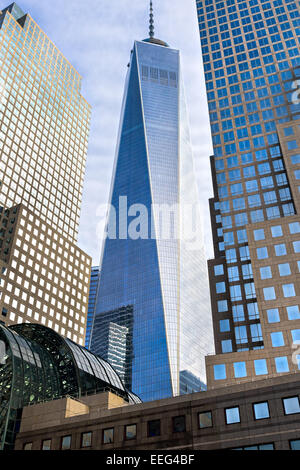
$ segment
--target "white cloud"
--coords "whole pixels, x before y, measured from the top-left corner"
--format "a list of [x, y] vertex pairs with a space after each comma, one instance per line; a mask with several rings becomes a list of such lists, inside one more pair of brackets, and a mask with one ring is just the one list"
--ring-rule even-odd
[[[122, 98], [130, 52], [135, 39], [143, 39], [148, 36], [148, 0], [54, 0], [50, 2], [38, 0], [21, 0], [18, 5], [33, 17], [83, 77], [82, 94], [92, 106], [92, 120], [80, 226], [79, 245], [93, 257], [93, 264], [98, 265], [100, 257], [100, 248], [96, 238], [97, 220], [95, 215], [97, 207], [108, 202]], [[185, 84], [190, 119], [192, 140], [198, 179], [199, 193], [203, 210], [203, 222], [208, 257], [212, 257], [212, 251], [208, 199], [212, 194], [209, 158], [212, 152], [204, 79], [201, 62], [201, 53], [195, 0], [154, 0], [155, 22], [155, 35], [169, 43], [173, 47], [181, 50], [183, 75]]]

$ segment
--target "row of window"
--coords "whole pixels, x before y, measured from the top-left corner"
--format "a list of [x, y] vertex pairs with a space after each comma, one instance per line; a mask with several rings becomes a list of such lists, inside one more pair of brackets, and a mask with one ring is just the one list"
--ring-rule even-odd
[[[261, 376], [269, 374], [268, 368], [267, 359], [258, 359], [253, 361], [255, 376]], [[288, 359], [285, 355], [281, 357], [275, 357], [274, 361], [277, 373], [285, 373], [290, 371]], [[247, 377], [248, 375], [246, 362], [242, 361], [233, 363], [234, 377], [238, 379]], [[214, 381], [227, 380], [227, 369], [226, 364], [218, 364], [213, 366], [214, 374]], [[274, 333], [272, 338], [273, 344], [277, 344], [284, 345], [283, 336], [282, 339], [283, 344], [281, 344], [281, 333]], [[248, 343], [247, 333], [243, 338], [243, 331], [244, 329], [246, 333], [246, 326], [239, 327], [242, 331], [240, 334], [240, 340], [238, 344]], [[297, 355], [296, 358], [299, 371], [300, 369], [300, 355]], [[232, 352], [232, 346], [229, 351], [225, 350], [223, 353]], [[262, 337], [260, 338], [253, 338], [258, 341], [262, 341]], [[249, 350], [246, 348], [240, 348], [239, 351]], [[258, 347], [253, 349], [263, 349], [263, 345]], [[230, 339], [226, 343], [229, 341], [230, 345], [232, 344]], [[300, 333], [300, 329], [296, 331]]]
[[[252, 403], [253, 414], [255, 421], [270, 418], [269, 404], [266, 400], [265, 402]], [[285, 398], [282, 401], [285, 415], [300, 414], [300, 409], [299, 396]], [[200, 430], [214, 428], [213, 417], [213, 412], [211, 410], [198, 413], [198, 427]], [[226, 425], [236, 424], [241, 422], [239, 406], [224, 409]], [[147, 434], [148, 438], [161, 436], [161, 419], [153, 420], [147, 422]], [[172, 433], [178, 433], [186, 432], [186, 417], [184, 416], [177, 416], [172, 418]], [[124, 425], [124, 440], [128, 441], [137, 439], [137, 424]], [[102, 444], [113, 444], [115, 437], [115, 428], [102, 429]], [[93, 431], [81, 433], [81, 448], [90, 448], [93, 444]], [[72, 443], [72, 435], [66, 435], [61, 438], [60, 445], [60, 450], [70, 450]], [[41, 450], [51, 450], [52, 439], [46, 439], [42, 441]], [[28, 442], [24, 444], [24, 450], [31, 450], [33, 442]], [[298, 441], [293, 441], [295, 447], [299, 446]]]
[[[274, 253], [276, 257], [284, 256], [287, 255], [287, 248], [285, 243], [281, 243], [283, 244], [274, 245]], [[269, 252], [268, 247], [261, 247], [256, 249], [257, 257], [257, 259], [261, 260], [269, 258]], [[300, 253], [300, 240], [297, 240], [293, 242], [292, 243], [294, 253]]]

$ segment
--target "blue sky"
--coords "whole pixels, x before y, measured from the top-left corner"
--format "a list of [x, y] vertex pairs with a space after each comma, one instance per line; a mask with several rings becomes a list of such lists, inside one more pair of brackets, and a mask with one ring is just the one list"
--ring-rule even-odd
[[[78, 245], [93, 257], [93, 264], [98, 265], [100, 257], [101, 241], [97, 235], [97, 226], [99, 222], [97, 215], [97, 207], [108, 202], [111, 179], [127, 65], [134, 40], [148, 37], [149, 0], [21, 0], [16, 3], [37, 22], [83, 77], [82, 94], [92, 106], [92, 118]], [[213, 257], [208, 206], [208, 199], [212, 194], [209, 160], [212, 150], [200, 46], [195, 0], [154, 0], [155, 24], [155, 36], [164, 40], [173, 47], [181, 50], [183, 73], [189, 111], [192, 141], [196, 166], [207, 256]]]

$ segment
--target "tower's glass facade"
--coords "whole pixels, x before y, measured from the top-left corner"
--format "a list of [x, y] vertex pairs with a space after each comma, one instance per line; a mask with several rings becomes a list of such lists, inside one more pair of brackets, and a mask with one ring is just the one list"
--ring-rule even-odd
[[[184, 207], [194, 206], [194, 222], [199, 230], [198, 202], [183, 87], [181, 77], [179, 51], [169, 48], [162, 40], [135, 41], [126, 84], [111, 196], [111, 208], [108, 221], [110, 226], [116, 213], [116, 238], [108, 236], [104, 245], [101, 268], [101, 281], [98, 293], [91, 343], [91, 349], [96, 352], [104, 342], [98, 339], [114, 327], [123, 328], [122, 338], [126, 336], [130, 354], [122, 352], [121, 357], [127, 358], [125, 367], [114, 362], [115, 369], [121, 374], [126, 369], [130, 375], [125, 380], [143, 400], [151, 400], [179, 394], [179, 378], [181, 370], [187, 370], [205, 381], [204, 355], [212, 349], [212, 336], [205, 257], [202, 242], [196, 241], [191, 250], [190, 243], [176, 231], [182, 230], [184, 223]], [[168, 236], [162, 235], [163, 229], [162, 224], [171, 218], [177, 220], [172, 226], [175, 231]], [[109, 357], [109, 345], [106, 351], [101, 350], [102, 357]], [[127, 312], [126, 321], [120, 320], [122, 311]], [[132, 233], [133, 224], [139, 233]], [[144, 220], [137, 222], [137, 216]]]
[[97, 292], [100, 280], [100, 267], [92, 267], [91, 271], [90, 284], [89, 294], [88, 307], [87, 321], [86, 328], [86, 332], [85, 346], [88, 350], [90, 346], [91, 333], [94, 317], [95, 307]]
[[13, 3], [0, 11], [0, 258], [4, 265], [0, 272], [0, 320], [9, 325], [16, 323], [33, 321], [47, 326], [80, 344], [84, 344], [91, 258], [76, 246], [78, 231], [91, 110], [81, 93], [81, 76], [28, 13], [24, 13], [18, 5]]
[[22, 202], [44, 221], [48, 223], [71, 242], [77, 241], [89, 129], [90, 107], [81, 94], [81, 77], [78, 73], [32, 18], [29, 14], [25, 14], [16, 4], [12, 4], [0, 12], [0, 147], [1, 151], [0, 166], [0, 205], [8, 209]]

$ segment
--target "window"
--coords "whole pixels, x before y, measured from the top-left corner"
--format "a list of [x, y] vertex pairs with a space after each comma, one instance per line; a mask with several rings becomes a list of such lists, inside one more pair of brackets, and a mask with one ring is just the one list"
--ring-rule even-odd
[[148, 422], [148, 437], [153, 437], [160, 436], [161, 429], [161, 424], [160, 420], [154, 420]]
[[264, 259], [268, 258], [268, 252], [267, 247], [263, 247], [261, 248], [257, 248], [257, 258], [260, 259]]
[[276, 298], [275, 288], [273, 287], [267, 287], [269, 288], [264, 288], [263, 291], [264, 295], [264, 299], [267, 301], [271, 300], [275, 300]]
[[276, 256], [283, 256], [287, 254], [286, 248], [285, 244], [281, 244], [279, 245], [275, 245], [275, 252]]
[[283, 292], [285, 298], [294, 297], [296, 296], [294, 284], [287, 284], [282, 286]]
[[293, 241], [293, 246], [295, 254], [296, 253], [300, 253], [300, 241], [295, 241], [294, 243]]
[[222, 353], [231, 353], [233, 351], [232, 346], [232, 341], [230, 340], [224, 340], [220, 343], [222, 344]]
[[226, 424], [231, 424], [240, 423], [240, 416], [239, 407], [232, 407], [234, 408], [229, 408], [225, 409], [226, 420]]
[[230, 292], [231, 300], [233, 301], [237, 301], [242, 300], [241, 286], [239, 285], [232, 285], [234, 286], [230, 286]]
[[300, 344], [300, 331], [298, 328], [297, 330], [292, 330], [291, 332], [294, 345], [295, 344]]
[[292, 306], [286, 307], [287, 312], [289, 321], [290, 320], [295, 320], [300, 319], [300, 316], [299, 307], [297, 304], [296, 306]]
[[284, 263], [286, 264], [279, 264], [278, 267], [279, 273], [281, 277], [286, 276], [292, 275], [291, 274], [291, 269], [289, 263]]
[[213, 427], [212, 414], [211, 410], [206, 412], [202, 412], [198, 414], [198, 416], [199, 428], [202, 429], [209, 428]]
[[250, 325], [251, 336], [252, 340], [253, 343], [263, 341], [261, 325], [258, 323]]
[[126, 425], [125, 428], [125, 440], [131, 440], [136, 439], [137, 435], [137, 425], [135, 424], [131, 424], [133, 425]]
[[29, 451], [33, 449], [32, 448], [33, 443], [31, 442], [29, 443], [25, 443], [23, 447], [24, 452], [25, 451]]
[[288, 150], [293, 150], [298, 148], [297, 142], [296, 140], [292, 140], [292, 141], [287, 142], [287, 146]]
[[225, 364], [220, 364], [218, 365], [214, 365], [214, 379], [217, 380], [222, 380], [226, 379], [226, 368]]
[[43, 440], [42, 443], [42, 450], [49, 451], [47, 450], [51, 450], [51, 439], [46, 439], [48, 440]]
[[214, 270], [215, 276], [220, 276], [224, 274], [224, 269], [223, 265], [218, 265], [214, 267]]
[[246, 326], [238, 326], [236, 327], [235, 328], [235, 333], [236, 343], [239, 344], [244, 344], [248, 342], [247, 330]]
[[283, 236], [282, 227], [280, 226], [275, 226], [271, 227], [271, 229], [272, 237], [275, 238]]
[[61, 444], [61, 450], [67, 450], [71, 448], [71, 436], [69, 435], [67, 436], [62, 437]]
[[81, 447], [83, 448], [87, 448], [91, 447], [92, 443], [92, 432], [84, 432], [86, 433], [82, 433], [81, 438]]
[[259, 359], [261, 360], [256, 360], [254, 361], [255, 373], [257, 376], [264, 375], [268, 374], [267, 361], [264, 359]]
[[293, 223], [289, 224], [290, 233], [293, 234], [295, 234], [300, 233], [300, 223], [298, 222]]
[[285, 415], [296, 414], [300, 413], [299, 397], [297, 396], [295, 397], [294, 397], [283, 399], [283, 403]]
[[276, 369], [277, 373], [282, 373], [289, 372], [289, 366], [287, 357], [277, 357], [276, 359], [275, 357], [275, 361]]
[[271, 323], [276, 323], [280, 322], [280, 318], [278, 309], [269, 309], [271, 310], [267, 310], [268, 322]]
[[233, 317], [235, 323], [245, 321], [245, 318], [244, 309], [243, 305], [236, 305], [232, 307]]
[[228, 310], [228, 304], [226, 300], [221, 300], [223, 301], [218, 301], [218, 312], [227, 312]]
[[275, 450], [274, 443], [270, 443], [268, 444], [264, 444], [249, 446], [238, 448], [230, 449], [232, 450], [236, 450], [240, 451], [244, 450], [247, 451], [255, 451], [260, 450], [258, 451], [271, 450]]
[[228, 320], [220, 320], [220, 332], [229, 332], [230, 330], [230, 321]]
[[262, 403], [257, 403], [253, 404], [253, 407], [255, 420], [259, 420], [263, 419], [270, 418], [270, 416], [268, 402], [260, 402]]
[[273, 332], [275, 333], [271, 333], [272, 348], [273, 347], [281, 347], [285, 345], [284, 340], [283, 333], [281, 332]]
[[247, 304], [247, 306], [248, 316], [250, 320], [258, 319], [260, 318], [259, 316], [258, 305], [256, 301], [255, 303], [251, 303]]
[[108, 429], [104, 429], [103, 432], [103, 444], [110, 444], [114, 442], [114, 428], [110, 428]]
[[216, 286], [216, 293], [218, 294], [225, 293], [226, 291], [226, 289], [225, 282], [220, 282], [222, 283], [217, 283]]
[[266, 266], [268, 267], [264, 267], [260, 268], [260, 276], [262, 280], [269, 279], [273, 278], [272, 277], [272, 271], [270, 266]]
[[186, 430], [186, 420], [185, 416], [179, 416], [173, 418], [173, 433], [178, 433], [187, 431]]
[[239, 363], [234, 363], [234, 368], [235, 378], [240, 378], [247, 377], [246, 363], [244, 362], [237, 362]]
[[300, 440], [291, 440], [290, 443], [290, 449], [293, 450], [300, 450]]

